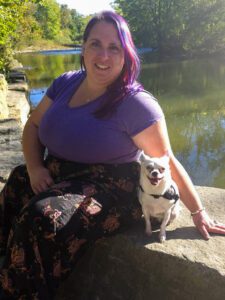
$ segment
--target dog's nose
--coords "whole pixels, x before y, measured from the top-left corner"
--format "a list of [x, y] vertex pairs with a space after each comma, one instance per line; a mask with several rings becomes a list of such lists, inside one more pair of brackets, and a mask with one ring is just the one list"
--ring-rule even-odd
[[154, 171], [150, 174], [154, 177], [157, 177], [158, 176], [158, 172], [156, 171]]

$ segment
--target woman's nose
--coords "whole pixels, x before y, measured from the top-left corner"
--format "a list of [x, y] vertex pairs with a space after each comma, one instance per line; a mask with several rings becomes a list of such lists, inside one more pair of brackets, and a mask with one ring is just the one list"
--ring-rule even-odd
[[99, 50], [98, 55], [102, 57], [100, 58], [107, 59], [108, 59], [109, 56], [108, 49], [102, 48], [100, 49]]

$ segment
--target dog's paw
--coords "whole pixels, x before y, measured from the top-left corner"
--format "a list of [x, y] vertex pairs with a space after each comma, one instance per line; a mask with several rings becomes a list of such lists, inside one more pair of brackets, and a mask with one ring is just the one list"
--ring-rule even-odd
[[164, 234], [160, 233], [159, 237], [160, 243], [162, 243], [166, 241], [166, 234]]

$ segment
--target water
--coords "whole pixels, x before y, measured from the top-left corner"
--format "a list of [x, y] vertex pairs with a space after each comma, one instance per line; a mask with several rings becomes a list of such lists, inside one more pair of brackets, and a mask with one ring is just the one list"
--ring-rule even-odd
[[[225, 173], [224, 169], [225, 163], [225, 58], [221, 57], [208, 59], [198, 59], [186, 61], [178, 61], [158, 63], [153, 61], [152, 56], [146, 54], [142, 54], [142, 70], [140, 76], [140, 80], [147, 90], [152, 92], [158, 99], [165, 113], [172, 147], [176, 156], [184, 166], [187, 171], [196, 185], [201, 185], [225, 188]], [[35, 106], [40, 100], [53, 79], [68, 70], [79, 69], [79, 51], [75, 52], [64, 51], [60, 52], [19, 54], [18, 58], [24, 66], [29, 82], [30, 90], [30, 99]]]

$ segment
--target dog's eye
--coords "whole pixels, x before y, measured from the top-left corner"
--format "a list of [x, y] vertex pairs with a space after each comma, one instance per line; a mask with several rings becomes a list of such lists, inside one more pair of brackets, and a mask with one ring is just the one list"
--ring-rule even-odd
[[159, 172], [162, 173], [165, 171], [165, 168], [161, 167], [160, 169], [159, 167]]
[[148, 165], [146, 168], [148, 171], [152, 171], [153, 169], [153, 167]]

